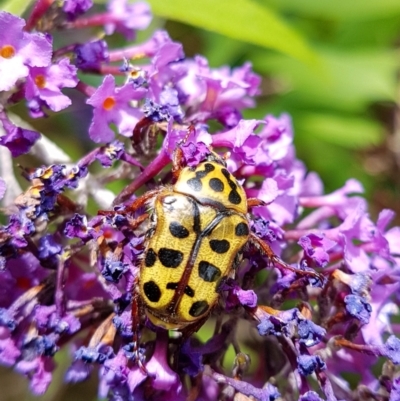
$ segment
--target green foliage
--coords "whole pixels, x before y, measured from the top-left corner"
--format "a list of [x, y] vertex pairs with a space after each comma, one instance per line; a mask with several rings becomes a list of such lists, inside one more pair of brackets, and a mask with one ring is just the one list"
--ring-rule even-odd
[[260, 0], [259, 4], [272, 4], [283, 11], [295, 13], [299, 15], [338, 20], [355, 20], [372, 19], [389, 17], [400, 12], [400, 2], [396, 0], [338, 0], [334, 1], [328, 0], [309, 0], [305, 1], [291, 0], [272, 0], [266, 1]]
[[0, 0], [0, 8], [1, 10], [9, 12], [15, 15], [17, 15], [21, 16], [24, 12], [30, 5], [33, 1], [25, 0]]
[[163, 17], [190, 24], [194, 26], [222, 34], [234, 39], [268, 48], [275, 49], [307, 63], [316, 63], [315, 53], [309, 47], [306, 40], [293, 29], [277, 14], [267, 7], [263, 7], [250, 0], [221, 0], [217, 1], [211, 0], [204, 0], [195, 2], [188, 0], [175, 0], [171, 1], [159, 0], [149, 0], [154, 13]]

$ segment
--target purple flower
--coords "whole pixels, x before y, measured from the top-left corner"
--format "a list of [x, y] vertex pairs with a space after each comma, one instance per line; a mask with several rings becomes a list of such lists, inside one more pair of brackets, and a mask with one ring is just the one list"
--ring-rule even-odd
[[261, 389], [257, 388], [250, 384], [244, 381], [232, 379], [225, 376], [217, 373], [213, 373], [213, 378], [219, 383], [224, 383], [228, 384], [232, 387], [239, 392], [248, 396], [252, 396], [261, 401], [272, 401], [276, 400], [280, 398], [280, 393], [275, 387], [268, 383], [265, 387]]
[[26, 375], [30, 377], [30, 387], [33, 393], [37, 395], [43, 394], [52, 380], [52, 373], [56, 366], [52, 358], [45, 356], [40, 356], [30, 361], [22, 361], [17, 363], [15, 367], [17, 371]]
[[180, 92], [179, 87], [172, 89], [167, 89], [175, 84], [177, 87], [177, 83], [187, 74], [187, 65], [183, 62], [184, 54], [182, 45], [179, 43], [173, 42], [168, 36], [163, 38], [152, 59], [148, 73], [149, 89], [152, 98], [156, 103], [165, 104], [171, 103], [170, 107], [174, 114], [180, 114], [180, 109], [179, 104], [176, 104], [177, 96], [179, 100], [185, 95]]
[[77, 383], [87, 379], [91, 372], [92, 368], [92, 366], [87, 364], [82, 360], [77, 359], [73, 362], [67, 371], [65, 377], [65, 381], [68, 383]]
[[134, 39], [135, 34], [135, 30], [142, 30], [147, 28], [151, 21], [152, 15], [148, 4], [144, 2], [139, 1], [129, 4], [127, 0], [110, 0], [108, 7], [109, 11], [112, 17], [112, 22], [106, 24], [105, 29], [106, 33], [109, 35], [116, 31], [121, 33], [129, 40]]
[[398, 377], [397, 377], [393, 380], [392, 387], [392, 388], [390, 392], [390, 396], [389, 401], [399, 401], [400, 399], [400, 378]]
[[209, 153], [210, 153], [209, 149], [203, 142], [199, 142], [196, 144], [192, 142], [188, 142], [182, 146], [182, 148], [186, 162], [187, 162], [188, 166], [194, 166], [198, 165], [200, 160], [204, 160]]
[[152, 377], [152, 387], [158, 390], [171, 391], [172, 394], [179, 394], [182, 388], [182, 385], [178, 376], [169, 366], [167, 358], [167, 348], [168, 344], [166, 335], [168, 334], [165, 332], [158, 334], [154, 352], [146, 366], [149, 373]]
[[213, 137], [213, 143], [217, 146], [228, 146], [232, 149], [233, 155], [243, 162], [250, 165], [259, 163], [258, 156], [260, 142], [261, 140], [259, 136], [253, 133], [260, 123], [258, 120], [240, 120], [236, 126], [229, 131], [219, 134], [215, 134]]
[[321, 358], [320, 356], [304, 355], [300, 355], [297, 359], [299, 373], [304, 376], [307, 376], [313, 373], [314, 371], [319, 370], [325, 370], [326, 366], [324, 362]]
[[124, 273], [128, 270], [128, 266], [121, 261], [119, 260], [114, 260], [110, 259], [105, 259], [102, 262], [103, 269], [102, 270], [102, 274], [106, 280], [113, 282], [118, 282]]
[[298, 324], [298, 328], [299, 344], [303, 344], [307, 347], [311, 347], [319, 343], [326, 334], [326, 330], [316, 324], [310, 320], [306, 319], [300, 319]]
[[118, 160], [124, 155], [124, 146], [122, 142], [116, 141], [114, 141], [103, 147], [101, 147], [99, 151], [96, 155], [96, 159], [100, 161], [101, 165], [104, 167], [109, 167], [112, 165], [113, 161]]
[[296, 331], [301, 343], [308, 347], [318, 344], [326, 333], [324, 329], [305, 318], [297, 309], [293, 309], [281, 312], [274, 311], [272, 308], [268, 308], [273, 314], [268, 313], [266, 310], [259, 309], [256, 315], [260, 321], [257, 327], [260, 335], [273, 335], [280, 336], [284, 335], [289, 336], [294, 336]]
[[47, 259], [55, 255], [60, 254], [62, 250], [62, 246], [57, 242], [56, 241], [53, 235], [48, 234], [40, 239], [38, 248], [39, 250], [39, 255], [41, 259]]
[[168, 88], [163, 90], [160, 94], [160, 104], [156, 104], [155, 102], [150, 99], [146, 99], [145, 103], [143, 107], [143, 112], [146, 117], [150, 118], [153, 122], [169, 121], [170, 117], [173, 117], [176, 121], [180, 121], [183, 116], [183, 113], [180, 107], [177, 90]]
[[[53, 64], [47, 67], [34, 67], [30, 68], [29, 76], [27, 77], [25, 94], [28, 101], [36, 100], [47, 107], [51, 110], [57, 112], [67, 107], [71, 104], [71, 100], [61, 92], [61, 89], [67, 87], [76, 87], [78, 80], [76, 74], [76, 68], [70, 64], [68, 59], [64, 58], [56, 64]], [[36, 109], [34, 113], [38, 113]]]
[[110, 347], [104, 347], [102, 346], [98, 348], [88, 347], [82, 347], [77, 350], [74, 357], [78, 360], [81, 360], [87, 363], [92, 363], [96, 362], [97, 363], [102, 364], [108, 359], [112, 358], [113, 353]]
[[79, 238], [83, 240], [83, 241], [87, 241], [94, 238], [98, 235], [93, 228], [88, 225], [88, 221], [86, 216], [78, 215], [80, 214], [76, 214], [66, 223], [65, 230], [65, 235], [70, 238]]
[[180, 351], [179, 358], [179, 364], [182, 370], [187, 374], [192, 377], [196, 376], [203, 371], [204, 367], [202, 361], [203, 357], [203, 353], [198, 349], [191, 345], [190, 341], [186, 341], [183, 345]]
[[107, 396], [107, 393], [111, 395], [112, 399], [121, 399], [118, 397], [123, 397], [123, 399], [129, 399], [131, 393], [133, 393], [138, 385], [145, 380], [146, 377], [137, 366], [129, 367], [129, 361], [124, 351], [120, 349], [120, 352], [114, 357], [106, 360], [101, 368], [102, 379], [100, 395], [103, 397]]
[[316, 392], [312, 391], [308, 391], [308, 392], [303, 394], [299, 399], [299, 401], [323, 401], [323, 399], [319, 397], [319, 396]]
[[28, 153], [36, 141], [40, 138], [40, 134], [38, 132], [18, 127], [13, 124], [9, 121], [7, 117], [2, 117], [0, 114], [0, 120], [3, 126], [4, 130], [6, 134], [0, 138], [0, 145], [7, 147], [10, 151], [13, 157], [17, 157], [24, 154]]
[[78, 45], [76, 45], [74, 49], [75, 55], [75, 63], [76, 67], [82, 70], [87, 71], [98, 71], [100, 67], [101, 63], [109, 61], [108, 47], [107, 43], [103, 40], [94, 41]]
[[399, 365], [400, 363], [400, 341], [398, 338], [393, 335], [391, 335], [387, 340], [385, 344], [385, 353], [386, 355], [394, 364]]
[[[8, 241], [4, 241], [3, 245], [7, 250], [7, 245], [11, 245], [14, 249], [23, 248], [27, 246], [27, 242], [26, 237], [33, 234], [35, 232], [35, 228], [33, 222], [26, 214], [22, 213], [19, 215], [14, 215], [10, 216], [9, 224], [4, 228], [3, 234], [3, 239]], [[3, 250], [3, 255], [7, 255], [7, 251]]]
[[258, 91], [258, 87], [260, 82], [260, 77], [255, 74], [251, 71], [251, 64], [247, 62], [244, 66], [236, 68], [232, 71], [227, 67], [223, 67], [219, 69], [210, 69], [207, 60], [201, 57], [197, 56], [193, 62], [186, 62], [189, 72], [178, 84], [179, 91], [185, 96], [187, 106], [197, 112], [193, 114], [202, 119], [215, 118], [230, 128], [238, 124], [241, 117], [240, 110], [246, 107], [250, 107], [254, 104], [252, 98]]
[[91, 8], [93, 4], [93, 0], [65, 0], [62, 7], [64, 12], [67, 14], [69, 20], [73, 20]]
[[244, 290], [233, 281], [227, 280], [221, 288], [221, 291], [229, 291], [227, 298], [227, 309], [229, 310], [239, 305], [246, 306], [250, 308], [253, 308], [257, 306], [257, 297], [256, 293], [252, 290]]
[[13, 366], [21, 355], [21, 351], [17, 344], [11, 339], [9, 330], [3, 327], [0, 327], [0, 363], [6, 366]]
[[117, 126], [119, 133], [125, 136], [131, 136], [134, 128], [136, 124], [143, 115], [138, 108], [132, 107], [128, 103], [134, 100], [139, 100], [143, 98], [146, 92], [145, 90], [140, 88], [136, 89], [127, 84], [119, 88], [115, 88], [115, 81], [113, 76], [107, 75], [103, 82], [92, 96], [86, 102], [95, 108], [92, 122], [89, 130], [89, 134], [92, 140], [96, 142], [110, 142], [114, 137], [114, 133], [108, 125], [109, 123], [113, 123]]
[[274, 231], [269, 228], [269, 221], [266, 220], [262, 218], [256, 217], [255, 217], [252, 222], [252, 227], [251, 225], [252, 230], [256, 235], [265, 240], [269, 243], [275, 241], [276, 237]]
[[24, 20], [1, 10], [0, 15], [0, 30], [2, 33], [0, 41], [0, 91], [6, 91], [12, 89], [19, 79], [27, 77], [29, 71], [29, 67], [44, 67], [50, 64], [52, 52], [52, 46], [44, 34], [37, 33], [33, 34], [22, 31], [25, 24]]
[[366, 324], [369, 322], [370, 316], [372, 309], [370, 304], [365, 300], [361, 297], [356, 295], [347, 295], [344, 300], [346, 309], [349, 315], [359, 320], [364, 324]]
[[314, 260], [318, 267], [324, 267], [329, 261], [329, 256], [328, 251], [332, 249], [336, 244], [336, 243], [321, 235], [314, 234], [310, 234], [299, 239], [299, 245], [304, 249], [306, 256]]

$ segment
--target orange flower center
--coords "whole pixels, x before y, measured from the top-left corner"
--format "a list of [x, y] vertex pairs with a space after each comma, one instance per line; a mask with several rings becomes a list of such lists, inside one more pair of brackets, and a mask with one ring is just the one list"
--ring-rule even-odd
[[107, 97], [103, 102], [103, 108], [108, 111], [112, 109], [115, 106], [116, 102], [114, 98], [112, 97]]
[[10, 59], [10, 58], [14, 57], [15, 53], [15, 49], [13, 46], [9, 45], [4, 45], [4, 46], [0, 48], [0, 56], [6, 59]]
[[44, 88], [46, 83], [46, 79], [45, 79], [44, 75], [37, 75], [34, 79], [36, 85], [39, 89], [43, 89]]

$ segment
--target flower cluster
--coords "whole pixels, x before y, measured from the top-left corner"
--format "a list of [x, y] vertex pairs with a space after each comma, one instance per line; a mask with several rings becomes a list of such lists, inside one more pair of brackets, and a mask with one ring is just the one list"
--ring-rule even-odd
[[[205, 57], [186, 58], [182, 47], [162, 31], [155, 31], [145, 42], [132, 44], [136, 30], [145, 29], [152, 19], [147, 3], [110, 0], [104, 13], [91, 10], [91, 0], [65, 0], [61, 2], [37, 0], [27, 20], [0, 11], [0, 120], [2, 128], [0, 196], [9, 215], [0, 229], [0, 362], [27, 376], [34, 394], [46, 392], [56, 367], [54, 356], [65, 346], [70, 350], [71, 360], [65, 379], [69, 382], [85, 381], [97, 366], [99, 375], [98, 397], [113, 400], [199, 400], [236, 399], [316, 401], [321, 400], [400, 400], [400, 341], [396, 336], [399, 326], [391, 323], [391, 316], [398, 313], [400, 227], [389, 228], [394, 213], [384, 209], [375, 222], [370, 219], [360, 183], [351, 179], [338, 191], [325, 195], [320, 178], [296, 158], [291, 121], [288, 115], [251, 120], [242, 119], [242, 110], [253, 105], [261, 82], [249, 63], [237, 68], [210, 68]], [[144, 186], [149, 200], [160, 186], [169, 186], [174, 176], [167, 169], [179, 149], [184, 166], [194, 167], [208, 157], [222, 157], [228, 169], [242, 185], [247, 197], [262, 200], [249, 210], [250, 234], [259, 238], [265, 249], [249, 244], [241, 250], [237, 269], [219, 285], [220, 299], [208, 318], [216, 327], [203, 341], [194, 333], [183, 330], [172, 335], [133, 310], [138, 298], [137, 285], [149, 230], [153, 230], [151, 202], [142, 207], [132, 207]], [[10, 108], [24, 100], [31, 118], [40, 118], [67, 108], [73, 102], [62, 90], [79, 91], [94, 112], [87, 130], [93, 150], [74, 161], [45, 136], [14, 121]], [[122, 49], [109, 49], [106, 37], [53, 49], [53, 34], [90, 27], [102, 29], [105, 35], [122, 34], [130, 43]], [[20, 169], [27, 183], [21, 191], [10, 158], [30, 153], [40, 161], [41, 167]], [[116, 195], [105, 188], [105, 184], [116, 180], [129, 183]], [[101, 79], [97, 88], [85, 82], [86, 73], [97, 74]], [[235, 353], [229, 365], [227, 361], [231, 344]], [[380, 357], [384, 362], [379, 372], [375, 365]], [[99, 174], [92, 166], [98, 163], [104, 168]]]

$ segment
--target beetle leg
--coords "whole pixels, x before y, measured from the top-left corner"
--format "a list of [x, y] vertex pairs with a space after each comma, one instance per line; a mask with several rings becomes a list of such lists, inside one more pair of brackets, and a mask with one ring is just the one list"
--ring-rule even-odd
[[323, 276], [313, 271], [309, 271], [295, 268], [291, 266], [278, 257], [273, 251], [270, 246], [255, 234], [250, 232], [250, 242], [254, 244], [273, 264], [284, 269], [291, 271], [301, 276], [311, 276], [323, 282]]
[[127, 205], [125, 209], [120, 211], [110, 210], [100, 210], [98, 211], [98, 215], [114, 215], [118, 214], [125, 215], [129, 213], [130, 214], [135, 212], [142, 207], [145, 206], [146, 202], [147, 202], [154, 197], [164, 189], [162, 188], [152, 190], [148, 191], [144, 194], [135, 200], [129, 205]]
[[136, 277], [133, 292], [132, 300], [131, 317], [132, 315], [133, 350], [134, 358], [137, 364], [140, 369], [145, 375], [149, 375], [147, 370], [143, 362], [143, 359], [140, 353], [139, 347], [140, 343], [139, 341], [140, 339], [140, 320], [142, 309], [140, 302], [138, 288], [137, 289], [138, 284], [138, 280]]
[[182, 150], [179, 146], [174, 152], [173, 156], [172, 165], [172, 174], [173, 182], [175, 183], [178, 179], [182, 169], [184, 166], [184, 155]]
[[133, 213], [145, 205], [148, 201], [165, 189], [163, 188], [157, 188], [159, 189], [150, 190], [138, 198], [133, 201], [132, 204], [128, 205], [124, 211], [124, 213]]
[[134, 147], [139, 145], [142, 141], [147, 131], [151, 126], [151, 125], [155, 123], [149, 118], [145, 117], [140, 120], [137, 123], [133, 131], [131, 139], [132, 144]]
[[249, 208], [260, 206], [265, 206], [268, 204], [260, 199], [256, 198], [249, 198], [248, 197], [247, 202]]

